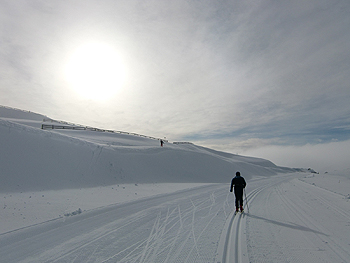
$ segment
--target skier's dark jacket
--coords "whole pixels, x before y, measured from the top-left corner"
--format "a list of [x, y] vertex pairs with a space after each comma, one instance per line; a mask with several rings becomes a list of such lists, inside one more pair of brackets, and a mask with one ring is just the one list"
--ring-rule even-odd
[[230, 191], [232, 192], [234, 186], [236, 192], [237, 189], [238, 190], [242, 190], [246, 187], [246, 183], [244, 178], [240, 176], [236, 176], [232, 179], [231, 184], [231, 186]]

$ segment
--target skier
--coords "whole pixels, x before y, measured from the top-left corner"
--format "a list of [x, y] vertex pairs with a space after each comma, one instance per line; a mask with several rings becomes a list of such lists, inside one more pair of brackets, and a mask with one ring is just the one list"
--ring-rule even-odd
[[240, 207], [241, 212], [243, 212], [243, 190], [246, 186], [246, 182], [244, 178], [242, 177], [241, 176], [239, 171], [237, 171], [236, 174], [236, 176], [232, 179], [231, 184], [230, 192], [232, 192], [234, 187], [235, 200], [236, 212], [238, 212]]

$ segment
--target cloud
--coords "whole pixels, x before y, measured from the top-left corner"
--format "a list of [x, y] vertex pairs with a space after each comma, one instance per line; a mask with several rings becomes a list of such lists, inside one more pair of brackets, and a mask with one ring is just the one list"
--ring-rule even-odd
[[308, 144], [301, 146], [285, 146], [267, 145], [263, 147], [244, 151], [244, 154], [251, 156], [263, 157], [272, 161], [276, 164], [282, 166], [300, 168], [312, 168], [320, 172], [336, 172], [340, 173], [344, 172], [350, 168], [349, 162], [350, 150], [350, 140], [339, 142], [332, 142], [314, 145]]
[[[176, 140], [187, 140], [219, 148], [230, 144], [230, 152], [240, 148], [251, 149], [264, 145], [295, 146], [349, 140], [350, 110], [348, 104], [350, 97], [349, 51], [350, 33], [349, 2], [345, 0], [335, 1], [328, 0], [294, 1], [167, 1], [88, 1], [69, 2], [55, 1], [46, 2], [38, 1], [0, 2], [1, 21], [4, 29], [1, 33], [0, 68], [3, 76], [0, 81], [0, 104], [36, 111], [54, 118], [104, 128], [129, 131]], [[124, 89], [107, 102], [102, 103], [77, 97], [69, 88], [63, 77], [63, 70], [73, 51], [83, 44], [92, 40], [108, 43], [122, 54], [129, 72]]]

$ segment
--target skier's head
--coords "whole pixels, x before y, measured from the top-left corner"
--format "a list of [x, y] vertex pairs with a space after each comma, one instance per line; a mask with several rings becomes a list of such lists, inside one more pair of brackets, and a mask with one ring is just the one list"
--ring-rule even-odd
[[240, 176], [240, 172], [238, 170], [236, 173], [236, 176]]

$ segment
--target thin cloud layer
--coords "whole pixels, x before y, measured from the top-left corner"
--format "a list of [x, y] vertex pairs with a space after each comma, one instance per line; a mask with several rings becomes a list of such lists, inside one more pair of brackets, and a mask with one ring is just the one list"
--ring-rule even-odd
[[[51, 117], [111, 129], [122, 130], [177, 140], [188, 140], [216, 148], [234, 152], [243, 149], [253, 149], [262, 145], [298, 146], [348, 140], [350, 128], [349, 49], [350, 5], [348, 1], [315, 0], [311, 1], [166, 1], [49, 1], [4, 1], [0, 2], [0, 20], [2, 24], [0, 54], [0, 104], [47, 114]], [[81, 97], [72, 90], [64, 77], [64, 70], [75, 49], [92, 41], [97, 41], [113, 47], [123, 59], [127, 74], [123, 88], [103, 103]]]
[[244, 152], [246, 154], [250, 156], [264, 156], [279, 165], [288, 167], [311, 168], [320, 173], [331, 172], [334, 174], [348, 174], [350, 170], [349, 168], [350, 140], [340, 142], [332, 142], [314, 145], [308, 144], [300, 146], [285, 146], [269, 145], [259, 148], [252, 149]]

